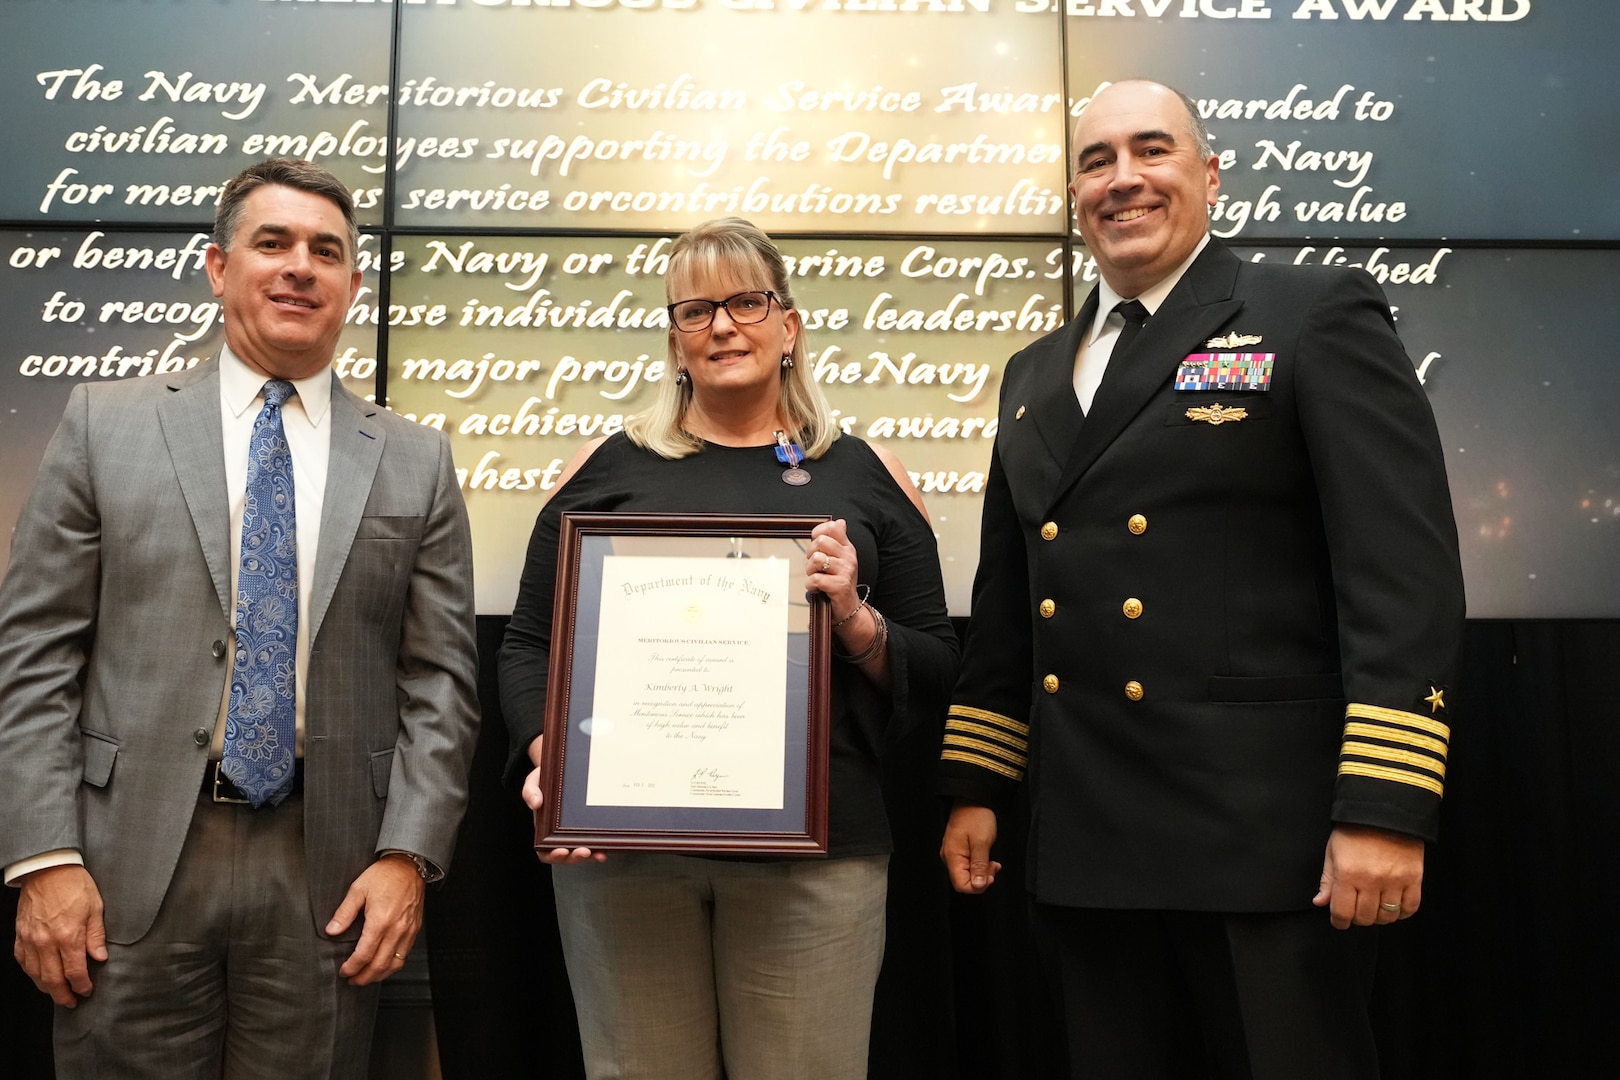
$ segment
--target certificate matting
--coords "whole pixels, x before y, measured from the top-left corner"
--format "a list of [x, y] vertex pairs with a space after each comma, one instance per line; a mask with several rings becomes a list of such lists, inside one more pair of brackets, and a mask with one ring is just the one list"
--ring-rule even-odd
[[825, 855], [830, 621], [825, 604], [808, 601], [801, 585], [810, 533], [821, 517], [564, 513], [561, 527], [542, 779], [547, 798], [536, 818], [536, 847]]

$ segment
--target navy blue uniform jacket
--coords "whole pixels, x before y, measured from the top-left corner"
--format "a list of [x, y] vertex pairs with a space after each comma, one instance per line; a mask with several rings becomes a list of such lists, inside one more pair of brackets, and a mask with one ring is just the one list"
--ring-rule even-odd
[[[1454, 520], [1435, 421], [1379, 286], [1362, 270], [1243, 262], [1213, 239], [1140, 332], [1128, 355], [1112, 360], [1089, 415], [1083, 416], [1071, 385], [1076, 350], [1097, 309], [1095, 291], [1076, 319], [1013, 356], [1005, 371], [967, 643], [941, 758], [945, 793], [995, 806], [1027, 778], [1032, 813], [1027, 885], [1041, 903], [1093, 907], [1273, 912], [1308, 907], [1318, 884], [1326, 839], [1335, 822], [1367, 824], [1433, 840], [1450, 737], [1450, 684], [1461, 646], [1463, 592]], [[1215, 351], [1271, 355], [1269, 389], [1174, 389], [1187, 356]]]

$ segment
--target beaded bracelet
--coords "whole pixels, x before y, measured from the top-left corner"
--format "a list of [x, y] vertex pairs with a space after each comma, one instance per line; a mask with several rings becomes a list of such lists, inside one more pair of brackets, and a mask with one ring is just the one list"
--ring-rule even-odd
[[862, 608], [867, 607], [867, 600], [870, 594], [870, 585], [862, 584], [857, 586], [859, 605], [847, 615], [833, 623], [831, 630], [836, 631], [856, 616]]
[[886, 646], [887, 636], [887, 622], [876, 608], [871, 609], [876, 628], [872, 640], [859, 654], [842, 655], [834, 648], [834, 655], [839, 659], [858, 667], [867, 664], [881, 655]]

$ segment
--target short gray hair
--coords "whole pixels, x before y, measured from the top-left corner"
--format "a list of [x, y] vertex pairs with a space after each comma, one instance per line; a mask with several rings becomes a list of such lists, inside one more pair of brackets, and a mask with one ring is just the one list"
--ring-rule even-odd
[[1167, 89], [1176, 94], [1186, 110], [1188, 116], [1189, 126], [1200, 160], [1206, 160], [1213, 154], [1209, 132], [1196, 102], [1187, 94], [1173, 87], [1166, 86]]

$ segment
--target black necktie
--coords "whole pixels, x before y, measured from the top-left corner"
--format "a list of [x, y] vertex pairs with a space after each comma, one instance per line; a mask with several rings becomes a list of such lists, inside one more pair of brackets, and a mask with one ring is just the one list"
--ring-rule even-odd
[[1116, 361], [1125, 356], [1134, 339], [1140, 331], [1149, 315], [1145, 306], [1135, 299], [1117, 303], [1112, 310], [1124, 319], [1124, 325], [1117, 338], [1110, 356], [1110, 361]]

